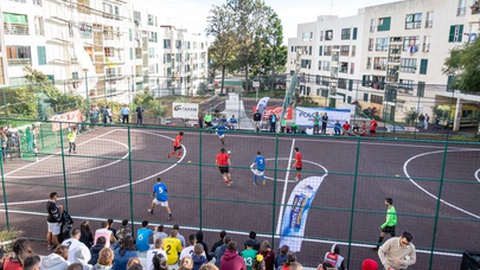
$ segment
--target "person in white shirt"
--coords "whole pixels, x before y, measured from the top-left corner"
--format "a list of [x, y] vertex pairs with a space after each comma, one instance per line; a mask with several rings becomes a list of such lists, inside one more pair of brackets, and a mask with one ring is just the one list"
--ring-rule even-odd
[[195, 234], [190, 234], [188, 238], [188, 243], [189, 245], [183, 249], [180, 255], [179, 260], [181, 260], [185, 257], [192, 257], [194, 249], [194, 247], [197, 241], [196, 240]]
[[147, 251], [146, 262], [146, 270], [153, 270], [154, 268], [153, 263], [153, 259], [157, 254], [161, 254], [166, 258], [167, 258], [167, 254], [166, 253], [163, 249], [163, 239], [161, 238], [157, 238], [154, 242], [154, 249], [149, 250]]
[[105, 244], [105, 247], [110, 247], [110, 245], [116, 242], [116, 239], [112, 231], [108, 229], [108, 222], [106, 221], [102, 221], [101, 226], [102, 228], [96, 230], [94, 238], [94, 245], [96, 245], [97, 239], [102, 236], [107, 240]]
[[71, 234], [71, 238], [64, 240], [61, 245], [69, 247], [68, 252], [68, 260], [71, 264], [75, 262], [75, 252], [79, 249], [83, 247], [88, 251], [89, 251], [88, 247], [83, 243], [79, 241], [81, 234], [81, 233], [80, 229], [76, 228], [72, 230]]

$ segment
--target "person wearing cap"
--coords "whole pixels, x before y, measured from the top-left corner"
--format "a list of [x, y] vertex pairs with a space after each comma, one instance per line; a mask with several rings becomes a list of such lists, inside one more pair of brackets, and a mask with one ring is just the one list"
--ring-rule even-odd
[[362, 263], [362, 270], [378, 270], [378, 263], [375, 261], [371, 259], [365, 259]]
[[344, 263], [344, 257], [339, 255], [340, 251], [340, 249], [338, 245], [337, 244], [333, 244], [331, 248], [331, 251], [326, 253], [324, 258], [324, 262], [328, 262], [332, 264], [336, 269], [341, 270], [345, 270]]
[[247, 239], [246, 242], [246, 248], [241, 254], [241, 255], [243, 258], [247, 267], [247, 270], [251, 270], [253, 269], [252, 266], [258, 252], [256, 251], [258, 250], [253, 249], [254, 244], [255, 246], [255, 241], [252, 239]]

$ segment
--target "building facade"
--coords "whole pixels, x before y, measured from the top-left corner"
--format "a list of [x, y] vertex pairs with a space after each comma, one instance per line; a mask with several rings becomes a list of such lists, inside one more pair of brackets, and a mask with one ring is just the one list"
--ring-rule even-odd
[[[405, 0], [402, 1], [359, 9], [357, 16], [351, 18], [341, 18], [329, 17], [326, 21], [319, 17], [313, 32], [312, 40], [328, 39], [333, 41], [335, 48], [340, 48], [341, 54], [346, 48], [341, 39], [347, 33], [342, 24], [345, 19], [351, 19], [357, 23], [357, 48], [356, 53], [357, 63], [349, 61], [356, 69], [348, 79], [355, 80], [351, 96], [338, 90], [340, 84], [344, 84], [336, 74], [336, 56], [333, 52], [330, 66], [331, 80], [336, 84], [335, 98], [338, 103], [354, 103], [362, 108], [371, 107], [382, 112], [381, 118], [387, 121], [404, 122], [409, 115], [427, 114], [441, 117], [445, 124], [451, 121], [454, 129], [458, 129], [461, 123], [465, 125], [477, 125], [476, 116], [480, 99], [477, 95], [466, 95], [454, 90], [449, 87], [453, 78], [443, 74], [442, 69], [445, 60], [449, 55], [450, 50], [467, 42], [473, 42], [478, 37], [480, 16], [478, 0]], [[293, 59], [297, 56], [295, 50], [296, 43], [304, 34], [300, 28], [296, 38], [289, 40], [289, 59]], [[451, 115], [438, 115], [438, 107], [450, 103]], [[327, 95], [324, 90], [320, 95], [316, 92], [309, 93], [321, 101]], [[313, 75], [326, 76], [324, 70], [311, 70]], [[337, 70], [345, 70], [347, 63], [340, 60]], [[294, 70], [291, 65], [288, 70]], [[329, 99], [333, 98], [330, 92]], [[330, 85], [330, 91], [334, 87]]]
[[[72, 0], [68, 1], [46, 0], [7, 0], [0, 3], [3, 28], [1, 33], [0, 62], [0, 84], [8, 86], [26, 84], [23, 69], [27, 64], [47, 75], [62, 92], [75, 93], [95, 98], [110, 98], [123, 102], [131, 102], [136, 91], [150, 91], [157, 96], [168, 93], [187, 95], [195, 94], [202, 78], [207, 74], [206, 67], [207, 58], [206, 37], [190, 34], [185, 30], [177, 30], [173, 27], [168, 27], [171, 31], [167, 34], [154, 10], [158, 7], [148, 6], [138, 1], [126, 0]], [[165, 47], [168, 43], [186, 45], [174, 48], [170, 54], [182, 53], [180, 60], [175, 62], [176, 72], [167, 73], [171, 64], [167, 62]], [[168, 84], [171, 92], [161, 91], [163, 86]]]

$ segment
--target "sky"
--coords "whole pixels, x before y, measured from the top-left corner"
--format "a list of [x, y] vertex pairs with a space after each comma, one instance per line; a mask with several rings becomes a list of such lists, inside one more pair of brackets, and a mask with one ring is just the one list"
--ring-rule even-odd
[[[297, 25], [303, 23], [316, 21], [318, 15], [337, 15], [340, 17], [345, 17], [357, 15], [358, 8], [400, 1], [402, 0], [264, 0], [265, 4], [274, 9], [281, 19], [284, 31], [284, 42], [288, 42], [288, 38], [292, 38], [296, 36]], [[176, 26], [178, 28], [186, 28], [191, 33], [203, 33], [207, 25], [207, 19], [209, 12], [213, 5], [223, 5], [227, 0], [135, 0], [138, 1], [144, 1], [158, 6], [158, 10], [155, 12], [162, 24], [168, 24]]]

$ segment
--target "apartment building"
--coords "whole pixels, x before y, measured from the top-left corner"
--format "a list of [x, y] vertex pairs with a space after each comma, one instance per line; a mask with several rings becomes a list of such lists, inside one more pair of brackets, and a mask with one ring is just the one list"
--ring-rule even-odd
[[[449, 56], [450, 50], [467, 42], [472, 42], [478, 37], [480, 14], [478, 0], [405, 0], [392, 3], [362, 8], [358, 10], [358, 15], [354, 17], [359, 21], [357, 37], [361, 44], [357, 44], [356, 57], [360, 60], [355, 67], [358, 73], [353, 73], [351, 78], [362, 82], [354, 85], [357, 96], [351, 98], [363, 107], [374, 107], [383, 112], [382, 117], [387, 120], [404, 121], [407, 114], [412, 111], [425, 114], [433, 115], [436, 107], [442, 104], [455, 104], [455, 116], [450, 116], [455, 123], [454, 128], [458, 130], [461, 118], [473, 112], [461, 109], [463, 104], [478, 104], [480, 96], [463, 94], [450, 88], [452, 78], [442, 74], [443, 61]], [[335, 32], [340, 33], [343, 26], [339, 26], [344, 18], [330, 18], [322, 21], [320, 16], [312, 40], [319, 40], [328, 36], [324, 31], [333, 30], [332, 40], [336, 43]], [[289, 59], [296, 58], [296, 53], [291, 49], [302, 36], [300, 25], [297, 39], [289, 40]], [[335, 100], [350, 103], [348, 98], [338, 97], [338, 81]], [[317, 70], [310, 70], [316, 75], [325, 76], [325, 72]], [[333, 82], [337, 80], [331, 66], [331, 75]], [[288, 70], [293, 70], [290, 65]]]
[[[139, 1], [127, 0], [5, 0], [0, 3], [1, 16], [4, 31], [1, 32], [0, 54], [1, 62], [0, 84], [9, 85], [25, 84], [23, 68], [27, 64], [47, 75], [61, 91], [80, 94], [92, 98], [110, 98], [123, 102], [130, 102], [137, 91], [153, 91], [156, 95], [162, 87], [164, 72], [164, 28], [159, 24], [160, 18], [153, 12], [156, 8]], [[192, 52], [196, 57], [190, 57], [190, 51], [186, 46], [184, 54], [188, 61], [187, 72], [176, 73], [177, 77], [182, 83], [177, 84], [171, 83], [175, 94], [195, 94], [200, 78], [206, 74], [206, 39], [199, 34], [191, 38], [203, 45]], [[192, 41], [179, 39], [187, 35], [177, 36], [175, 42], [187, 43]]]
[[353, 90], [354, 84], [354, 80], [360, 78], [359, 65], [360, 67], [360, 56], [358, 52], [362, 51], [362, 45], [361, 38], [362, 34], [363, 16], [358, 16], [342, 18], [335, 16], [319, 16], [315, 22], [298, 25], [298, 37], [289, 39], [289, 49], [288, 56], [287, 71], [294, 72], [297, 64], [299, 65], [300, 77], [300, 93], [306, 96], [310, 96], [324, 106], [334, 107], [338, 104], [345, 103], [350, 103], [356, 99], [356, 94]]

